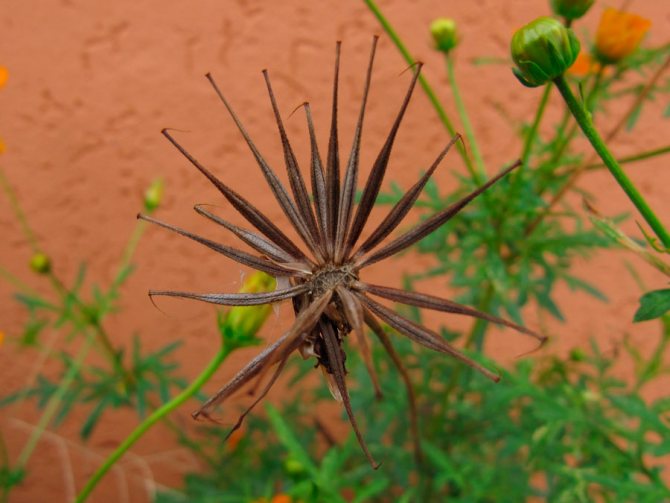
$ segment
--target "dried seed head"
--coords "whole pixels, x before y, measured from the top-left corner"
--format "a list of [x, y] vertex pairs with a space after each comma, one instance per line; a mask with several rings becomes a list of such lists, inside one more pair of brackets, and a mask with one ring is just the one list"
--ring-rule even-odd
[[254, 229], [244, 229], [233, 225], [199, 206], [195, 208], [198, 213], [229, 230], [259, 255], [214, 242], [147, 216], [140, 217], [206, 246], [237, 262], [281, 279], [278, 290], [265, 293], [196, 293], [172, 291], [152, 291], [149, 295], [188, 298], [221, 305], [253, 306], [291, 300], [296, 317], [295, 322], [280, 338], [266, 348], [200, 408], [194, 415], [208, 417], [212, 408], [255, 379], [258, 383], [270, 375], [251, 406], [241, 415], [233, 429], [237, 429], [244, 418], [272, 387], [290, 355], [297, 350], [305, 357], [314, 357], [322, 369], [334, 396], [342, 402], [361, 447], [373, 466], [378, 467], [361, 436], [350, 402], [346, 382], [344, 341], [351, 330], [355, 333], [358, 345], [377, 392], [381, 396], [365, 333], [369, 327], [385, 348], [404, 380], [410, 403], [415, 452], [419, 453], [415, 401], [408, 375], [379, 320], [421, 345], [454, 357], [495, 381], [499, 376], [467, 357], [434, 331], [414, 323], [377, 302], [371, 297], [380, 297], [408, 305], [478, 318], [508, 326], [543, 341], [543, 337], [519, 325], [454, 302], [428, 295], [368, 284], [362, 281], [359, 274], [366, 267], [403, 251], [451, 219], [473, 199], [520, 164], [514, 164], [459, 201], [385, 244], [384, 240], [398, 228], [430, 178], [451, 147], [461, 137], [457, 134], [439, 154], [430, 169], [402, 197], [363, 243], [358, 245], [385, 176], [397, 132], [407, 109], [421, 69], [421, 64], [417, 64], [404, 100], [363, 186], [360, 204], [354, 205], [354, 198], [358, 185], [360, 150], [365, 111], [377, 41], [374, 37], [364, 85], [364, 96], [354, 134], [354, 140], [342, 177], [340, 170], [339, 133], [337, 125], [340, 42], [336, 49], [331, 125], [326, 160], [323, 164], [317, 143], [309, 104], [304, 104], [311, 148], [310, 173], [311, 197], [286, 134], [268, 72], [264, 74], [280, 138], [290, 185], [289, 193], [247, 133], [241, 121], [211, 75], [207, 77], [246, 143], [290, 225], [300, 237], [300, 244], [290, 240], [285, 232], [250, 202], [227, 186], [177, 142], [166, 129], [163, 134], [222, 194]]

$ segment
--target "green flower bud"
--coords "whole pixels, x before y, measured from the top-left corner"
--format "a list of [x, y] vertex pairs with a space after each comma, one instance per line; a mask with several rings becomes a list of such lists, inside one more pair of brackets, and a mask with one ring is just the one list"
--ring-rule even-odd
[[573, 20], [581, 18], [590, 8], [593, 4], [595, 0], [550, 0], [551, 6], [554, 12], [558, 15], [569, 20]]
[[569, 357], [570, 361], [577, 362], [581, 362], [586, 360], [587, 356], [585, 352], [582, 349], [578, 348], [574, 348], [569, 352]]
[[149, 187], [145, 192], [144, 197], [144, 204], [145, 210], [149, 213], [153, 212], [160, 204], [162, 200], [163, 194], [164, 185], [163, 180], [159, 178], [153, 181]]
[[48, 274], [51, 269], [51, 265], [50, 258], [45, 254], [40, 252], [36, 252], [30, 260], [29, 265], [32, 270], [38, 274]]
[[458, 44], [458, 36], [456, 28], [456, 24], [453, 19], [445, 18], [438, 18], [433, 21], [430, 26], [430, 31], [435, 43], [435, 48], [439, 51], [447, 53]]
[[[227, 312], [219, 316], [219, 329], [229, 350], [256, 344], [260, 341], [255, 336], [273, 310], [270, 304], [252, 306], [235, 306]], [[276, 285], [275, 279], [265, 273], [256, 272], [247, 277], [239, 293], [256, 293], [272, 291]]]
[[560, 76], [572, 65], [580, 51], [580, 45], [579, 41], [572, 31], [557, 20], [547, 17], [540, 17], [516, 31], [512, 38], [511, 45], [511, 51], [512, 57], [517, 67], [512, 69], [514, 74], [522, 84], [528, 87], [535, 87], [540, 86]]

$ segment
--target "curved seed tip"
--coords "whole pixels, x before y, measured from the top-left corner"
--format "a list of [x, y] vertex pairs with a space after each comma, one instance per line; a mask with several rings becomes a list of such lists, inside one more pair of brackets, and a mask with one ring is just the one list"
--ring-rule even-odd
[[184, 130], [182, 129], [165, 127], [161, 129], [161, 133], [165, 136], [170, 137], [169, 132], [172, 131], [180, 132], [185, 133], [189, 133], [192, 131], [190, 130]]
[[501, 378], [501, 376], [499, 375], [495, 375], [492, 379], [494, 383], [496, 383], [500, 382]]
[[199, 420], [203, 419], [219, 425], [224, 425], [224, 423], [214, 418], [207, 412], [201, 409], [200, 409], [191, 413], [191, 417], [195, 420]]
[[422, 68], [424, 64], [422, 61], [415, 61], [415, 62], [411, 64], [401, 71], [398, 75], [402, 75], [408, 71], [408, 70], [416, 68], [416, 73], [420, 73]]
[[293, 109], [288, 116], [288, 118], [291, 118], [295, 112], [301, 108], [309, 109], [310, 107], [309, 102], [305, 101], [304, 102], [300, 104]]
[[539, 340], [539, 344], [534, 348], [528, 351], [526, 351], [516, 356], [515, 359], [519, 359], [525, 357], [538, 351], [546, 344], [549, 338], [546, 336], [533, 333], [533, 337], [534, 336]]
[[156, 293], [155, 291], [149, 290], [148, 292], [148, 296], [154, 308], [158, 310], [159, 312], [165, 316], [169, 315], [159, 307], [153, 297], [157, 294]]
[[193, 206], [194, 211], [198, 212], [199, 214], [205, 207], [220, 208], [222, 206], [211, 203], [198, 203]]

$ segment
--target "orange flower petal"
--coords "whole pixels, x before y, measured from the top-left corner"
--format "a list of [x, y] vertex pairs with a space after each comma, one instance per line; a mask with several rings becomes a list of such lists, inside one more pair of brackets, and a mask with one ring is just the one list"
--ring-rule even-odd
[[606, 8], [601, 18], [596, 34], [595, 46], [599, 57], [606, 63], [614, 63], [635, 51], [651, 26], [651, 21], [636, 14], [626, 12], [611, 8]]
[[9, 73], [6, 67], [2, 66], [0, 66], [0, 87], [3, 87], [8, 79]]

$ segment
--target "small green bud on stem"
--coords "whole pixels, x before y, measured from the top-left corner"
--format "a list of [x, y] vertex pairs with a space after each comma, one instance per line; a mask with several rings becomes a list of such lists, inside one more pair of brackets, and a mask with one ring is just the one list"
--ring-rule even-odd
[[573, 64], [579, 53], [580, 47], [579, 41], [571, 30], [555, 19], [547, 17], [540, 17], [516, 31], [512, 38], [511, 45], [511, 55], [517, 67], [512, 69], [514, 74], [526, 87], [535, 87], [540, 86], [560, 76]]
[[164, 186], [163, 180], [159, 178], [159, 179], [154, 180], [145, 192], [144, 197], [144, 207], [146, 212], [150, 213], [157, 209], [161, 202], [162, 201]]
[[430, 31], [437, 50], [446, 54], [456, 47], [459, 41], [455, 21], [449, 18], [438, 18], [433, 21], [430, 26]]
[[595, 0], [550, 0], [551, 6], [554, 12], [558, 15], [570, 21], [578, 19], [585, 15], [585, 14], [591, 7], [593, 5]]
[[41, 252], [36, 252], [30, 260], [29, 265], [30, 267], [35, 273], [43, 275], [48, 274], [51, 270], [51, 262], [49, 256]]
[[[268, 304], [253, 306], [237, 306], [232, 308], [227, 312], [219, 317], [219, 328], [224, 340], [224, 344], [230, 349], [252, 345], [258, 342], [256, 335], [272, 311], [272, 306]], [[274, 278], [263, 272], [255, 272], [247, 277], [239, 291], [241, 293], [258, 293], [272, 291], [277, 286]]]

